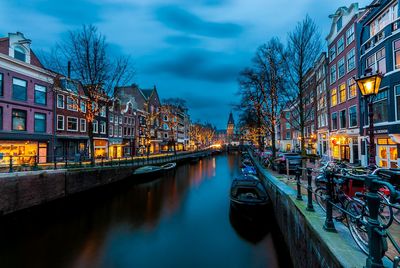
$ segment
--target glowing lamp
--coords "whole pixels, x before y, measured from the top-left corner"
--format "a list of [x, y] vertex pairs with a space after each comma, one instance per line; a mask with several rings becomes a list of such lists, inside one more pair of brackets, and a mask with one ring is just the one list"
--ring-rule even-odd
[[379, 73], [378, 73], [376, 74], [375, 74], [363, 76], [356, 80], [358, 86], [362, 95], [366, 97], [369, 96], [373, 96], [378, 94], [379, 89], [381, 81], [383, 77], [383, 75]]

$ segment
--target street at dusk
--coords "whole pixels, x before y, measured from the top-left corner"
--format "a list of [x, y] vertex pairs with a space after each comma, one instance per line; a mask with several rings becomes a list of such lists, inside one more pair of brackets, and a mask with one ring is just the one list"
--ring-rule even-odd
[[288, 1], [232, 0], [96, 0], [17, 0], [0, 2], [0, 235], [0, 267], [94, 267], [286, 267], [400, 267], [400, 13], [398, 0], [325, 1], [311, 0]]

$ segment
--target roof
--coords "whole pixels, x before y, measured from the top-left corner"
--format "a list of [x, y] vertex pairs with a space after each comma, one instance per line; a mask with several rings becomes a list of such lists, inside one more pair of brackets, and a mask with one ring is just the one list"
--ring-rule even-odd
[[234, 124], [232, 125], [236, 124], [234, 122], [233, 116], [231, 111], [230, 113], [228, 121], [228, 124]]
[[141, 89], [142, 92], [146, 99], [149, 99], [152, 94], [153, 90], [154, 89]]

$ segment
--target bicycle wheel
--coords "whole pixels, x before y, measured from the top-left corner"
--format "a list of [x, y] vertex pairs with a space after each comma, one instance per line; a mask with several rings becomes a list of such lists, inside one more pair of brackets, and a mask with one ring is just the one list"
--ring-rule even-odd
[[[392, 207], [393, 214], [393, 218], [396, 223], [399, 224], [400, 224], [400, 209], [399, 209]], [[400, 204], [395, 204], [398, 205]]]
[[367, 228], [365, 223], [367, 222], [367, 211], [364, 204], [356, 200], [352, 200], [347, 203], [346, 209], [351, 215], [347, 214], [346, 218], [347, 218], [348, 227], [351, 235], [358, 246], [365, 254], [369, 255], [368, 237]]
[[[328, 195], [327, 189], [324, 187], [318, 187], [315, 191], [315, 197], [317, 204], [321, 207], [324, 212], [326, 212], [326, 210]], [[342, 212], [334, 206], [332, 206], [332, 217], [336, 219], [341, 219], [343, 216]], [[343, 207], [341, 203], [339, 203], [335, 202], [336, 205]]]
[[381, 199], [380, 203], [381, 202], [379, 210], [379, 222], [381, 223], [382, 227], [386, 229], [387, 228], [392, 224], [394, 218], [393, 214], [393, 210], [392, 207], [389, 206], [389, 201], [387, 197], [384, 194], [380, 193], [379, 194], [379, 195]]

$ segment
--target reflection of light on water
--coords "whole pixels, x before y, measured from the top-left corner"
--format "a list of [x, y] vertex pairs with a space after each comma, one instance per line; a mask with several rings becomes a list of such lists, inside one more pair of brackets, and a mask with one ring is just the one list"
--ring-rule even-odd
[[212, 165], [213, 169], [212, 172], [213, 170], [212, 175], [213, 177], [216, 176], [216, 160], [214, 156], [212, 160]]

